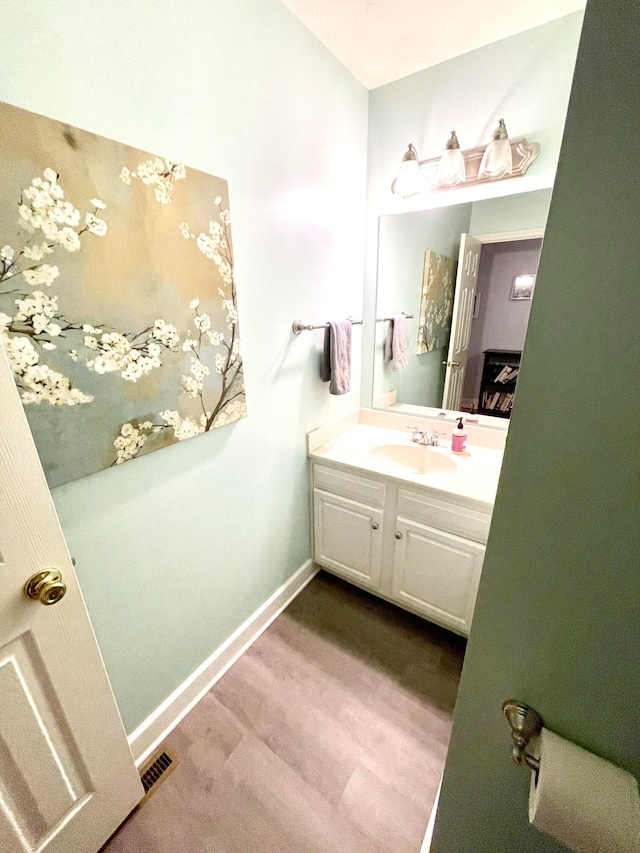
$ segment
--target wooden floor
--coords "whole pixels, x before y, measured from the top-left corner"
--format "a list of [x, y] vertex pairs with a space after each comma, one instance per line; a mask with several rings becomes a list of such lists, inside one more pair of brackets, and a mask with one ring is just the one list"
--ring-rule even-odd
[[143, 807], [114, 836], [104, 850], [111, 853], [279, 853], [387, 851], [397, 853], [419, 852], [444, 764], [465, 644], [461, 639], [324, 573], [320, 573], [180, 724], [165, 742], [179, 755], [180, 764]]

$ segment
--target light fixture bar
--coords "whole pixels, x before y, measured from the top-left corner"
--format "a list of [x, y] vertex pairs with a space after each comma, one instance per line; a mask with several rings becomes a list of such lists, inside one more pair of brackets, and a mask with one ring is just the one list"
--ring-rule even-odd
[[[511, 174], [499, 178], [479, 177], [479, 171], [486, 145], [466, 150], [462, 152], [465, 162], [466, 180], [458, 186], [466, 187], [480, 183], [488, 183], [524, 175], [533, 162], [538, 158], [541, 148], [538, 142], [530, 142], [524, 137], [509, 140], [512, 152], [513, 164]], [[436, 174], [441, 155], [432, 158], [418, 161], [421, 177], [416, 189], [411, 195], [427, 192], [431, 192], [452, 189], [452, 187], [436, 185]], [[395, 193], [396, 181], [394, 180], [391, 189]]]

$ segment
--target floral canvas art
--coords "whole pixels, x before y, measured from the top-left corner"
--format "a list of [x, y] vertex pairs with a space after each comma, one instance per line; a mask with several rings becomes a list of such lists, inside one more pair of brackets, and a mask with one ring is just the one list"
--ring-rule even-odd
[[227, 183], [222, 179], [6, 104], [0, 104], [0, 334], [50, 486], [59, 485], [239, 420], [246, 412]]
[[418, 337], [416, 352], [421, 354], [448, 346], [451, 331], [451, 325], [455, 284], [456, 260], [429, 250], [425, 254], [425, 259], [422, 288]]

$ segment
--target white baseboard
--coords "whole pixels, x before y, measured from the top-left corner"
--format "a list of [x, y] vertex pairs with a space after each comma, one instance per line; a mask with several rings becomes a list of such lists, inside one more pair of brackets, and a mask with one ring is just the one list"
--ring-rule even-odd
[[301, 591], [318, 572], [319, 567], [309, 559], [206, 660], [145, 720], [127, 738], [137, 766], [141, 766], [166, 737], [283, 610]]
[[429, 820], [425, 837], [421, 849], [421, 853], [429, 853], [431, 845], [435, 823], [437, 809], [438, 807], [442, 784], [442, 780], [441, 778], [436, 796]]

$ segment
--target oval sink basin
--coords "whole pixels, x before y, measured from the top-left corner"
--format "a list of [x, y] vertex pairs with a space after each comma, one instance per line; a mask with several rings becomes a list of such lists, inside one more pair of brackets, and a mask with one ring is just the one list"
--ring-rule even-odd
[[414, 444], [387, 444], [375, 446], [369, 450], [369, 456], [377, 461], [410, 469], [415, 472], [423, 474], [452, 474], [457, 471], [458, 465], [456, 461], [445, 455], [436, 448]]

